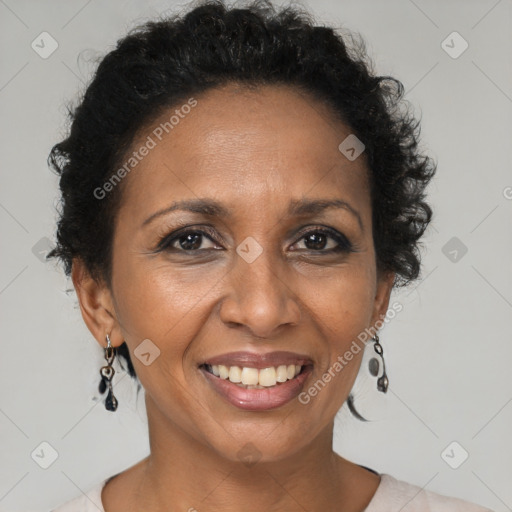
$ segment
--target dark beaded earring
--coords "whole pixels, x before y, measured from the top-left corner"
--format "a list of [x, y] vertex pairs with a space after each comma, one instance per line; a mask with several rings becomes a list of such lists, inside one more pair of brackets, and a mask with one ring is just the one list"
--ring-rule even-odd
[[107, 346], [105, 349], [105, 358], [107, 362], [107, 366], [103, 366], [100, 370], [101, 380], [99, 386], [99, 392], [103, 395], [108, 385], [109, 391], [105, 401], [105, 408], [110, 411], [116, 411], [118, 404], [118, 402], [112, 391], [112, 379], [115, 373], [115, 371], [112, 365], [115, 355], [115, 349], [112, 347], [109, 335], [106, 335], [107, 342]]

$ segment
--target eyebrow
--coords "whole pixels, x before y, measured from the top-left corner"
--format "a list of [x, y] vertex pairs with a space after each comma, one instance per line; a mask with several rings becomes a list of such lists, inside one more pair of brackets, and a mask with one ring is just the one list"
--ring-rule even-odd
[[[197, 198], [199, 199], [181, 200], [175, 202], [170, 206], [157, 211], [144, 220], [141, 227], [145, 226], [157, 218], [176, 210], [187, 211], [208, 216], [216, 216], [222, 218], [226, 218], [231, 215], [231, 211], [215, 200], [204, 198]], [[346, 201], [339, 199], [300, 199], [291, 201], [288, 210], [288, 216], [298, 216], [319, 214], [328, 209], [333, 208], [343, 209], [351, 213], [357, 220], [362, 232], [364, 229], [361, 217], [358, 211], [354, 208]]]

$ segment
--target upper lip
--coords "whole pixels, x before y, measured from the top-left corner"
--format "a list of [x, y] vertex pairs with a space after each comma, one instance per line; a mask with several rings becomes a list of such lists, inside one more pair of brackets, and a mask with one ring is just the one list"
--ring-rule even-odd
[[246, 351], [237, 351], [211, 357], [206, 360], [202, 364], [247, 367], [261, 369], [274, 366], [287, 365], [293, 364], [303, 366], [312, 364], [312, 360], [307, 355], [285, 351], [276, 351], [264, 353], [258, 353]]

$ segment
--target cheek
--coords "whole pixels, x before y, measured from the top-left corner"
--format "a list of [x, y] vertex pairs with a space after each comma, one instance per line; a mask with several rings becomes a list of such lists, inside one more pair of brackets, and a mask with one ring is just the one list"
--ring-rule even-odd
[[[192, 289], [187, 283], [177, 279], [177, 273], [165, 268], [161, 265], [149, 265], [134, 258], [130, 261], [116, 261], [116, 275], [113, 279], [114, 294], [116, 298], [116, 314], [122, 330], [124, 338], [130, 349], [131, 357], [136, 373], [149, 397], [155, 402], [160, 410], [172, 410], [174, 419], [193, 428], [194, 422], [190, 423], [190, 417], [196, 414], [191, 404], [195, 403], [188, 389], [186, 374], [182, 366], [191, 340], [195, 338], [201, 323], [205, 321], [201, 314], [202, 309], [200, 299], [207, 293], [208, 287], [203, 291], [198, 281]], [[144, 357], [144, 353], [149, 353], [148, 358]]]
[[[168, 264], [144, 260], [136, 257], [128, 258], [118, 257], [115, 261], [115, 274], [113, 278], [114, 295], [116, 299], [116, 314], [122, 330], [124, 338], [130, 349], [135, 370], [144, 387], [149, 391], [154, 387], [159, 395], [169, 393], [169, 399], [173, 393], [178, 400], [178, 392], [186, 383], [186, 376], [183, 367], [191, 341], [197, 339], [199, 332], [207, 321], [210, 313], [208, 293], [212, 294], [212, 287], [222, 276], [224, 272], [194, 268], [177, 270]], [[147, 366], [138, 356], [147, 345], [152, 358], [156, 353], [154, 362]], [[145, 340], [151, 340], [145, 345], [140, 344]]]
[[374, 275], [371, 269], [359, 268], [352, 267], [345, 272], [340, 272], [336, 281], [329, 281], [328, 287], [324, 287], [312, 307], [316, 313], [318, 328], [326, 342], [323, 348], [326, 356], [321, 362], [316, 372], [315, 379], [327, 382], [324, 388], [322, 383], [317, 388], [322, 392], [311, 391], [318, 401], [318, 411], [322, 410], [326, 417], [336, 413], [346, 399], [358, 373], [365, 345], [364, 341], [370, 338], [364, 330], [369, 327], [373, 310], [373, 299], [375, 290]]
[[[183, 339], [183, 330], [190, 324], [192, 319], [200, 316], [201, 306], [201, 301], [206, 299], [207, 294], [212, 285], [212, 277], [205, 274], [203, 270], [189, 269], [185, 272], [176, 270], [169, 265], [160, 263], [143, 261], [135, 257], [130, 260], [118, 260], [116, 269], [117, 275], [113, 281], [114, 291], [116, 298], [116, 311], [124, 329], [127, 335], [135, 340], [154, 337], [156, 341], [170, 338]], [[182, 334], [173, 336], [173, 332]]]
[[372, 316], [374, 304], [374, 298], [376, 290], [375, 273], [369, 266], [359, 265], [353, 265], [339, 271], [334, 279], [325, 280], [325, 286], [315, 292], [316, 300], [314, 307], [320, 317], [321, 323], [325, 327], [327, 337], [332, 340], [332, 346], [338, 349], [342, 349], [346, 343], [356, 338], [368, 326]]

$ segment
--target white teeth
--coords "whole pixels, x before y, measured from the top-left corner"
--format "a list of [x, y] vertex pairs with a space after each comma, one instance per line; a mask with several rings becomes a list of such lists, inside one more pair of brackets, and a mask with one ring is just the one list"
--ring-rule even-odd
[[259, 384], [262, 386], [268, 387], [276, 385], [276, 370], [273, 366], [268, 368], [262, 369], [259, 372]]
[[242, 370], [240, 367], [236, 366], [232, 366], [229, 370], [229, 380], [234, 383], [240, 383], [241, 381], [241, 376]]
[[258, 369], [254, 368], [243, 367], [241, 374], [241, 382], [245, 385], [258, 385], [259, 381], [259, 374]]
[[229, 373], [229, 369], [227, 366], [223, 365], [220, 365], [218, 366], [219, 370], [219, 377], [222, 379], [228, 379]]
[[227, 379], [234, 383], [242, 384], [251, 388], [256, 387], [258, 388], [275, 386], [278, 383], [283, 383], [294, 378], [301, 372], [302, 365], [281, 365], [277, 367], [269, 367], [261, 369], [246, 367], [218, 365], [210, 365], [211, 373], [222, 379]]
[[277, 368], [276, 375], [276, 381], [279, 382], [284, 382], [288, 379], [287, 374], [287, 366], [285, 365], [281, 365]]

